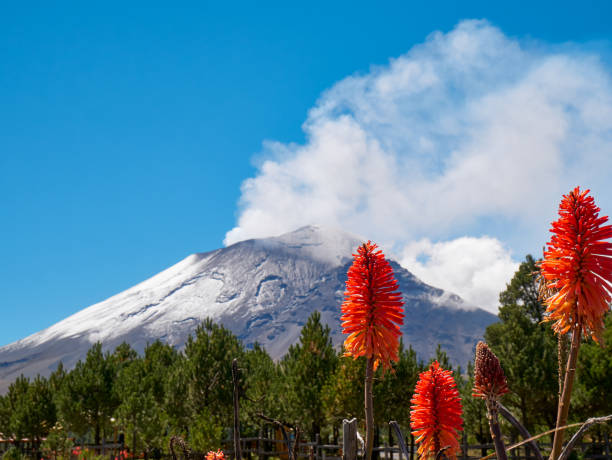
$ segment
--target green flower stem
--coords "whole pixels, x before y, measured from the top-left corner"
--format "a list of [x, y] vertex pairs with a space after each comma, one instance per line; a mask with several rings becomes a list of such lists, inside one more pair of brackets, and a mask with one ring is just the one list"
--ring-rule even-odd
[[372, 456], [373, 442], [373, 428], [374, 424], [373, 407], [373, 376], [374, 358], [370, 357], [367, 361], [365, 379], [365, 389], [364, 393], [365, 397], [366, 437], [365, 448], [365, 460], [371, 460]]
[[491, 435], [495, 446], [496, 454], [498, 460], [507, 460], [507, 457], [499, 425], [498, 418], [498, 413], [497, 402], [492, 399], [488, 398], [485, 400], [487, 409], [487, 416], [490, 428]]

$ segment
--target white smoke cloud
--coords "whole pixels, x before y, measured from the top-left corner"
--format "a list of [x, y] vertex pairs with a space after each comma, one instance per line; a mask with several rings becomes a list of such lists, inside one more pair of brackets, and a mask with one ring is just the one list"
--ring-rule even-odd
[[[227, 233], [225, 243], [283, 233], [311, 223], [340, 227], [369, 237], [403, 254], [404, 264], [429, 283], [457, 292], [469, 301], [495, 311], [497, 295], [517, 267], [507, 247], [537, 252], [547, 238], [546, 228], [554, 215], [560, 196], [579, 184], [593, 189], [602, 208], [612, 203], [612, 191], [608, 178], [612, 163], [612, 80], [609, 72], [596, 56], [578, 48], [554, 50], [524, 45], [484, 21], [464, 21], [448, 33], [436, 32], [402, 56], [364, 75], [347, 77], [325, 92], [310, 113], [304, 125], [307, 141], [304, 145], [266, 142], [257, 175], [243, 182], [237, 226]], [[414, 263], [415, 247], [431, 257], [427, 264]], [[465, 235], [486, 235], [496, 238], [460, 238]]]
[[450, 241], [434, 243], [427, 239], [423, 239], [409, 244], [403, 249], [402, 265], [409, 268], [416, 276], [435, 286], [443, 286], [452, 292], [456, 292], [471, 303], [484, 308], [496, 314], [499, 295], [501, 289], [511, 278], [518, 267], [518, 263], [513, 260], [508, 250], [496, 238], [484, 237], [479, 238], [469, 237], [461, 237]]

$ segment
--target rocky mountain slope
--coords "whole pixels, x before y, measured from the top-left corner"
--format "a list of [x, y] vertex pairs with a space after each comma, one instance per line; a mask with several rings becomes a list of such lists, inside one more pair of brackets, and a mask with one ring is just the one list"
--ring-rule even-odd
[[[243, 241], [216, 251], [194, 254], [155, 276], [102, 302], [89, 307], [44, 330], [0, 349], [0, 390], [4, 391], [21, 372], [26, 376], [47, 375], [62, 361], [69, 369], [84, 356], [92, 344], [100, 340], [109, 351], [125, 340], [141, 352], [147, 343], [160, 339], [180, 348], [203, 319], [209, 317], [229, 328], [248, 346], [256, 341], [264, 345], [274, 358], [279, 358], [298, 337], [302, 325], [315, 309], [321, 312], [323, 321], [331, 326], [334, 344], [339, 345], [343, 341], [339, 317], [347, 271], [359, 240], [343, 232], [311, 226], [277, 237]], [[482, 337], [485, 327], [496, 320], [495, 316], [481, 309], [468, 305], [457, 296], [425, 284], [395, 262], [391, 262], [405, 300], [404, 343], [411, 344], [421, 359], [430, 358], [439, 342], [454, 362], [464, 366], [471, 359], [476, 342]]]

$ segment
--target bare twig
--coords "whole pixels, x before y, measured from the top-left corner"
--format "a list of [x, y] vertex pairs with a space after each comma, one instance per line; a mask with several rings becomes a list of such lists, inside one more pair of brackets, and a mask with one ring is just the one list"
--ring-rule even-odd
[[180, 447], [183, 452], [185, 459], [189, 459], [191, 455], [191, 451], [187, 444], [183, 438], [179, 436], [172, 436], [170, 440], [170, 449], [173, 460], [177, 460], [177, 457], [174, 448], [175, 443]]
[[298, 426], [295, 429], [295, 440], [293, 446], [293, 454], [292, 456], [293, 460], [298, 460], [300, 436], [301, 435], [301, 431]]
[[285, 421], [271, 418], [260, 412], [259, 412], [255, 414], [255, 415], [264, 420], [268, 422], [276, 425], [280, 425], [287, 428], [291, 429], [295, 429], [295, 425]]
[[[511, 423], [519, 432], [525, 439], [531, 438], [531, 434], [528, 431], [514, 416], [504, 405], [498, 402], [498, 407], [499, 413]], [[539, 448], [535, 441], [530, 441], [529, 445], [532, 449], [537, 459], [538, 460], [543, 460], [543, 458]]]
[[604, 423], [612, 421], [612, 414], [607, 416], [602, 417], [590, 418], [585, 421], [577, 432], [573, 436], [567, 444], [559, 456], [558, 460], [566, 460], [569, 456], [573, 448], [576, 443], [592, 425], [597, 424]]
[[207, 387], [207, 391], [210, 391], [216, 384], [218, 380], [220, 375], [220, 371], [217, 371], [210, 381], [208, 386]]
[[[280, 428], [281, 432], [286, 443], [288, 448], [289, 460], [297, 460], [296, 451], [296, 447], [298, 446], [299, 440], [300, 431], [297, 427], [286, 422], [274, 419], [267, 416], [262, 413], [257, 413], [256, 415], [266, 421], [274, 424]], [[286, 428], [293, 429], [295, 433], [295, 442], [293, 447], [285, 429]]]

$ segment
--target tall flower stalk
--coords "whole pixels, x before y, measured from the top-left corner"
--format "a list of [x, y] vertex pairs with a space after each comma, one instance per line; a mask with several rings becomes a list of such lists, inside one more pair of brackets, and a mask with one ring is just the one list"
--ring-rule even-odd
[[582, 191], [577, 187], [568, 194], [564, 195], [559, 208], [559, 219], [553, 223], [550, 231], [553, 235], [548, 243], [541, 266], [541, 273], [546, 283], [545, 288], [555, 292], [545, 300], [547, 317], [546, 321], [553, 321], [553, 328], [559, 335], [571, 333], [571, 344], [565, 372], [561, 397], [559, 401], [556, 428], [550, 460], [556, 460], [560, 454], [565, 431], [559, 429], [567, 423], [570, 400], [579, 348], [582, 334], [589, 336], [598, 341], [603, 328], [603, 319], [611, 300], [610, 292], [612, 288], [612, 244], [606, 240], [612, 237], [612, 225], [602, 225], [608, 221], [607, 216], [599, 217], [599, 209], [587, 190]]
[[509, 392], [504, 372], [497, 357], [484, 342], [479, 342], [476, 348], [476, 352], [474, 372], [474, 386], [472, 396], [484, 399], [486, 404], [488, 421], [498, 460], [506, 460], [507, 458], [498, 419], [499, 404], [499, 398], [504, 394]]
[[430, 366], [428, 370], [420, 374], [411, 403], [411, 425], [412, 433], [416, 438], [416, 442], [419, 446], [417, 451], [420, 460], [435, 459], [441, 449], [448, 458], [455, 459], [459, 448], [459, 433], [462, 429], [462, 407], [458, 391], [451, 371], [442, 369], [436, 360]]
[[341, 308], [343, 333], [349, 334], [344, 343], [345, 356], [359, 357], [363, 356], [367, 359], [364, 391], [366, 426], [366, 460], [371, 460], [373, 444], [373, 399], [372, 395], [373, 373], [381, 363], [384, 369], [390, 368], [392, 360], [397, 362], [400, 332], [400, 327], [403, 323], [403, 304], [401, 294], [398, 290], [398, 285], [390, 265], [376, 245], [369, 241], [359, 246], [352, 265], [349, 269], [344, 301]]

